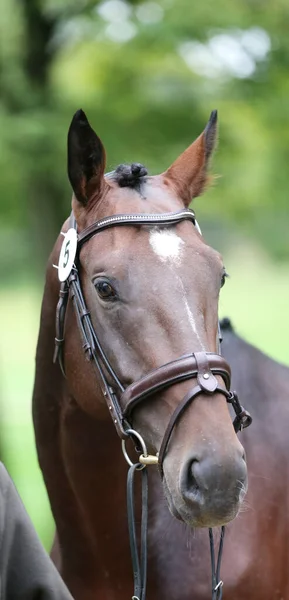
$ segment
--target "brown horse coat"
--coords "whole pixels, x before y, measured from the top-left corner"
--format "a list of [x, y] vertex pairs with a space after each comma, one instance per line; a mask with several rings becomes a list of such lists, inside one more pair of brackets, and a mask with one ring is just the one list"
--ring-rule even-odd
[[[62, 239], [59, 235], [48, 266], [37, 352], [33, 410], [37, 449], [58, 532], [62, 575], [76, 600], [126, 600], [132, 596], [132, 579], [126, 519], [126, 464], [91, 362], [86, 362], [73, 309], [69, 301], [66, 317], [64, 359], [67, 378], [63, 377], [59, 365], [52, 363], [59, 284], [56, 271], [52, 267], [58, 260]], [[156, 367], [189, 352], [201, 350], [216, 352], [218, 297], [224, 274], [222, 257], [207, 245], [192, 223], [180, 223], [163, 239], [163, 234], [143, 228], [116, 228], [95, 236], [81, 251], [81, 282], [93, 323], [121, 381], [126, 385]], [[225, 397], [215, 393], [209, 397], [202, 394], [188, 407], [175, 428], [164, 462], [164, 486], [155, 467], [149, 470], [149, 521], [148, 600], [164, 597], [168, 600], [203, 600], [210, 597], [210, 572], [208, 534], [204, 529], [194, 531], [171, 516], [164, 498], [164, 489], [172, 511], [189, 524], [210, 526], [232, 520], [241, 505], [248, 480], [243, 449], [235, 434]], [[232, 332], [226, 332], [223, 351], [233, 369], [233, 380], [242, 402], [252, 413], [254, 425], [240, 436], [245, 447], [249, 466], [250, 483], [245, 510], [228, 526], [222, 572], [226, 587], [224, 597], [236, 600], [289, 600], [287, 539], [288, 535], [288, 369], [275, 363], [241, 340]], [[188, 205], [192, 197], [202, 192], [206, 181], [207, 162], [213, 149], [216, 132], [216, 112], [212, 115], [206, 129], [163, 175], [141, 178], [143, 185], [135, 189], [130, 186], [133, 169], [129, 169], [127, 189], [123, 189], [123, 181], [104, 178], [105, 150], [81, 110], [73, 119], [68, 135], [68, 171], [73, 190], [73, 208], [79, 231], [104, 216], [120, 213], [175, 212]], [[189, 380], [176, 384], [134, 410], [133, 423], [154, 452], [158, 451], [169, 417], [192, 385]], [[113, 289], [117, 303], [107, 299]]]
[[[37, 355], [38, 370], [34, 394], [34, 419], [38, 453], [59, 533], [61, 548], [61, 572], [76, 600], [127, 600], [132, 593], [132, 579], [128, 541], [125, 504], [125, 485], [127, 466], [121, 454], [119, 441], [110, 423], [99, 423], [85, 413], [78, 407], [69, 393], [58, 366], [52, 365], [55, 308], [57, 300], [57, 284], [54, 289], [49, 284], [46, 289], [42, 313], [40, 338]], [[289, 560], [288, 537], [289, 533], [288, 476], [289, 447], [288, 424], [289, 369], [272, 360], [229, 330], [225, 330], [222, 348], [225, 358], [230, 361], [233, 377], [233, 389], [238, 389], [240, 398], [254, 417], [251, 429], [242, 433], [241, 438], [246, 451], [249, 470], [249, 487], [244, 509], [234, 521], [227, 526], [221, 575], [224, 582], [224, 600], [289, 600]], [[150, 487], [148, 589], [148, 600], [155, 600], [160, 596], [170, 600], [204, 600], [210, 597], [210, 572], [208, 534], [206, 530], [190, 530], [171, 516], [164, 498], [158, 471], [154, 467], [150, 471]], [[95, 522], [87, 520], [77, 500], [77, 488], [81, 488]]]

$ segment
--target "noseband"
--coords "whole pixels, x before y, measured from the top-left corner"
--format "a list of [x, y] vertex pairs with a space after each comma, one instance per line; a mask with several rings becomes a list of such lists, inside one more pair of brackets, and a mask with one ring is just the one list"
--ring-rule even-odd
[[[187, 209], [175, 213], [159, 214], [121, 214], [101, 219], [88, 227], [77, 235], [77, 249], [74, 263], [70, 273], [65, 281], [61, 283], [58, 303], [56, 311], [56, 330], [54, 362], [58, 360], [64, 376], [63, 352], [65, 317], [66, 309], [69, 295], [72, 300], [86, 358], [95, 364], [97, 378], [118, 434], [124, 440], [132, 436], [137, 442], [137, 449], [144, 450], [139, 462], [132, 467], [139, 467], [157, 463], [162, 477], [163, 475], [163, 464], [172, 433], [178, 420], [190, 403], [198, 396], [202, 394], [209, 396], [221, 393], [233, 407], [236, 414], [233, 424], [236, 433], [250, 424], [252, 420], [250, 415], [241, 405], [235, 392], [230, 391], [231, 371], [229, 365], [221, 355], [208, 352], [196, 352], [181, 357], [153, 370], [135, 382], [124, 388], [108, 359], [95, 332], [84, 298], [79, 277], [79, 254], [82, 246], [98, 233], [112, 227], [121, 226], [148, 226], [167, 227], [189, 219], [200, 232], [193, 210]], [[148, 456], [143, 440], [131, 427], [131, 419], [134, 408], [145, 400], [173, 385], [189, 379], [195, 380], [195, 384], [185, 396], [172, 414], [165, 432], [158, 455], [154, 457]], [[145, 599], [145, 591], [139, 589], [140, 585], [135, 585], [135, 598]], [[77, 231], [76, 221], [72, 213], [69, 226]], [[221, 589], [217, 574], [215, 590]], [[132, 480], [130, 486], [130, 498], [132, 495]], [[136, 574], [138, 564], [133, 566]], [[130, 511], [134, 520], [131, 505]], [[217, 378], [221, 379], [222, 385]]]

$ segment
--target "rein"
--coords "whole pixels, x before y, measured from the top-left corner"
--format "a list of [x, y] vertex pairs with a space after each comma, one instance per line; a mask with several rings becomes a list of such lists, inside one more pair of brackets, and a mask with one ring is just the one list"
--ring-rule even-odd
[[[82, 246], [98, 233], [114, 226], [171, 226], [188, 219], [200, 231], [194, 212], [189, 208], [175, 213], [155, 214], [121, 214], [101, 219], [77, 234], [77, 224], [72, 212], [69, 225], [77, 235], [76, 256], [69, 257], [68, 242], [65, 249], [66, 263], [56, 268], [66, 267], [68, 259], [72, 260], [71, 269], [65, 280], [61, 282], [56, 313], [56, 329], [54, 362], [58, 361], [65, 377], [63, 358], [65, 319], [68, 297], [72, 300], [86, 360], [94, 362], [96, 376], [118, 434], [122, 440], [123, 453], [129, 465], [127, 484], [127, 506], [129, 533], [134, 579], [134, 594], [131, 600], [145, 600], [146, 596], [148, 499], [148, 482], [147, 465], [157, 464], [163, 478], [163, 463], [174, 428], [178, 420], [190, 403], [200, 394], [213, 395], [217, 393], [224, 395], [228, 403], [232, 404], [236, 415], [233, 424], [236, 433], [251, 424], [252, 419], [248, 412], [242, 407], [235, 392], [230, 391], [231, 371], [229, 365], [221, 355], [208, 352], [196, 352], [181, 357], [153, 370], [125, 388], [122, 384], [106, 356], [93, 326], [90, 314], [83, 295], [79, 275], [79, 254]], [[174, 411], [166, 428], [159, 452], [154, 456], [149, 455], [144, 441], [138, 432], [131, 428], [130, 421], [134, 408], [149, 397], [175, 384], [192, 378], [196, 382]], [[223, 583], [220, 579], [220, 571], [224, 534], [224, 528], [222, 528], [216, 568], [212, 529], [209, 529], [212, 572], [212, 600], [221, 600]], [[134, 485], [135, 473], [142, 470], [142, 512], [140, 541], [141, 555], [139, 559], [134, 510]], [[136, 449], [140, 454], [138, 462], [132, 463], [126, 451], [125, 442], [129, 437], [137, 441]], [[216, 376], [221, 376], [224, 386], [219, 384]]]

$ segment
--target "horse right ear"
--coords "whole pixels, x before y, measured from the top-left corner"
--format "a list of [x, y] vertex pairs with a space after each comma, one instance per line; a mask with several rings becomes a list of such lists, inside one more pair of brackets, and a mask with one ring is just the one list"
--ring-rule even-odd
[[77, 200], [84, 206], [88, 205], [91, 199], [99, 198], [101, 194], [104, 184], [105, 158], [105, 151], [101, 141], [94, 131], [91, 127], [84, 112], [80, 109], [75, 113], [70, 126], [68, 134], [68, 176]]

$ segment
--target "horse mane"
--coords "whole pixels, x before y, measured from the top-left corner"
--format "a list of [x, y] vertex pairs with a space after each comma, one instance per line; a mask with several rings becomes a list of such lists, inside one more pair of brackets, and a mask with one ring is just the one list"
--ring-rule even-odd
[[131, 164], [122, 164], [117, 167], [109, 176], [121, 187], [128, 187], [136, 189], [139, 189], [141, 185], [145, 180], [143, 179], [147, 176], [148, 172], [145, 166], [139, 163], [133, 163]]

